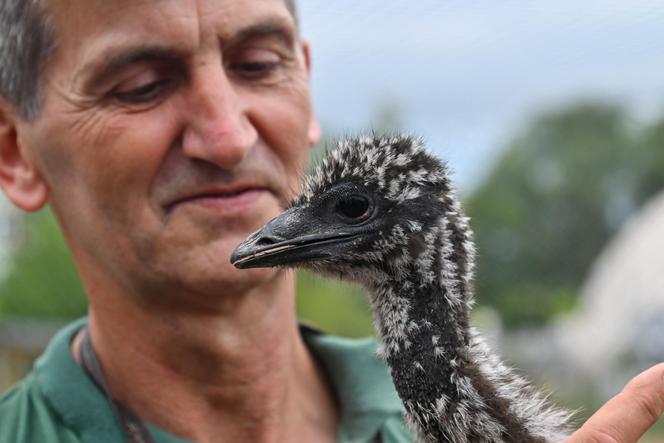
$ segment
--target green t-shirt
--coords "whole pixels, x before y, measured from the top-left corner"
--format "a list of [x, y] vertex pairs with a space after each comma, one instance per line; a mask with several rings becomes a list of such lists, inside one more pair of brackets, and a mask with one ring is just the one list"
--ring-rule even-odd
[[[66, 327], [54, 337], [43, 355], [39, 358], [30, 374], [0, 399], [0, 443], [117, 443], [125, 440], [111, 406], [104, 395], [76, 363], [70, 351], [70, 344], [77, 331], [87, 323], [84, 318]], [[375, 357], [375, 341], [371, 339], [346, 339], [318, 333], [303, 327], [302, 334], [309, 348], [322, 364], [331, 380], [339, 401], [341, 412], [338, 434], [338, 443], [367, 443], [379, 440], [385, 443], [412, 442], [403, 420], [403, 410], [385, 365]], [[186, 443], [181, 439], [148, 424], [148, 428], [157, 443]]]

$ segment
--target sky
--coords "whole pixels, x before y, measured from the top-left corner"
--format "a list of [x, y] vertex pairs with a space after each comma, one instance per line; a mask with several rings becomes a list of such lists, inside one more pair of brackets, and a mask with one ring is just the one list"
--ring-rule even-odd
[[303, 36], [311, 43], [313, 57], [312, 88], [319, 119], [328, 133], [358, 133], [375, 126], [379, 109], [384, 105], [399, 106], [402, 130], [422, 136], [432, 150], [447, 159], [463, 192], [467, 192], [482, 179], [509, 139], [522, 128], [539, 112], [586, 99], [601, 99], [624, 104], [640, 122], [664, 115], [664, 0], [549, 0], [453, 1], [431, 0], [299, 0]]

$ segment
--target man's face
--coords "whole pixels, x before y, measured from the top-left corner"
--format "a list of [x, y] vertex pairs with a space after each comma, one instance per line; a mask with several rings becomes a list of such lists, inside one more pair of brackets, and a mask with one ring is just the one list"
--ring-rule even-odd
[[45, 71], [45, 104], [40, 118], [19, 128], [19, 140], [28, 148], [49, 190], [49, 198], [84, 276], [108, 275], [130, 290], [186, 288], [205, 291], [245, 289], [272, 276], [272, 271], [240, 272], [229, 266], [229, 254], [244, 237], [281, 211], [298, 186], [309, 147], [317, 140], [318, 131], [311, 107], [308, 86], [308, 56], [297, 38], [294, 20], [281, 0], [51, 0], [49, 10], [54, 17], [58, 42], [57, 54]]

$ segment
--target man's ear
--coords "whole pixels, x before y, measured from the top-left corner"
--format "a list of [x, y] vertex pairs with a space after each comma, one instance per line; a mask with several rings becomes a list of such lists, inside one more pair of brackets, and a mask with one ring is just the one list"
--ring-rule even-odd
[[[309, 145], [311, 148], [319, 142], [321, 135], [321, 130], [312, 102], [310, 106], [311, 109], [310, 114], [308, 133]], [[301, 43], [304, 60], [308, 78], [311, 79], [311, 51], [310, 46], [307, 41], [302, 41]], [[309, 94], [311, 98], [311, 92]]]
[[19, 118], [13, 111], [12, 107], [0, 99], [0, 187], [11, 201], [20, 208], [26, 211], [36, 211], [42, 208], [48, 201], [48, 189], [29, 153], [30, 146], [21, 146], [17, 130]]

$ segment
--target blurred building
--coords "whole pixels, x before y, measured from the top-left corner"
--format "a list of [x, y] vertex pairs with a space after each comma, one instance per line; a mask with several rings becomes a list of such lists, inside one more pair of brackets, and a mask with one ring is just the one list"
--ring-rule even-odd
[[639, 212], [629, 220], [596, 261], [582, 289], [580, 307], [575, 315], [560, 322], [557, 328], [558, 339], [570, 361], [587, 373], [598, 376], [613, 371], [630, 370], [632, 366], [641, 366], [664, 360], [664, 191], [654, 198]]
[[603, 402], [617, 393], [628, 380], [643, 370], [664, 360], [664, 191], [631, 217], [595, 261], [581, 289], [579, 305], [573, 314], [543, 328], [536, 327], [507, 332], [497, 337], [497, 348], [511, 362], [536, 381], [546, 385], [568, 400], [579, 401], [587, 408], [592, 402]]
[[601, 394], [608, 395], [642, 369], [664, 360], [664, 191], [650, 201], [627, 222], [595, 262], [581, 290], [580, 306], [574, 315], [559, 322], [555, 328], [555, 337], [563, 359], [595, 381]]
[[0, 193], [0, 280], [4, 275], [8, 268], [11, 253], [14, 247], [19, 242], [20, 224], [20, 213], [7, 199], [4, 194]]
[[[0, 319], [0, 394], [10, 385], [21, 377], [29, 368], [35, 356], [39, 354], [43, 349], [54, 329], [49, 325], [37, 325], [24, 322], [17, 322]], [[0, 281], [9, 269], [11, 253], [19, 240], [20, 226], [20, 214], [0, 192]]]
[[[18, 318], [0, 316], [0, 394], [24, 376], [30, 369], [36, 357], [42, 353], [51, 338], [66, 322], [54, 320]], [[22, 213], [7, 200], [0, 191], [0, 281], [5, 278], [6, 274], [10, 269], [12, 253], [24, 243], [24, 233], [22, 221]]]
[[0, 319], [0, 395], [13, 384], [25, 375], [31, 367], [35, 358], [42, 353], [52, 336], [65, 325], [61, 322], [38, 320], [31, 321], [26, 319], [14, 320]]

